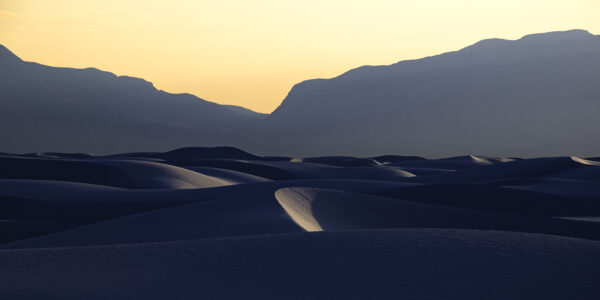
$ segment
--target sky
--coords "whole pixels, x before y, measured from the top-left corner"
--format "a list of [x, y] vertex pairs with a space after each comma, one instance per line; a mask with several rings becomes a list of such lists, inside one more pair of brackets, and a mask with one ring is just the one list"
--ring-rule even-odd
[[250, 0], [241, 1], [221, 0], [170, 0], [93, 0], [0, 0], [0, 42], [24, 60], [54, 66], [84, 68], [94, 67], [120, 75], [140, 77], [152, 82], [159, 89], [174, 93], [190, 93], [209, 101], [243, 106], [259, 112], [269, 113], [279, 105], [294, 84], [312, 78], [330, 78], [362, 65], [383, 65], [457, 50], [485, 38], [517, 39], [525, 34], [574, 29], [584, 29], [600, 35], [600, 0], [555, 1], [551, 0], [460, 0], [421, 0], [417, 1], [385, 0], [356, 1], [352, 0]]

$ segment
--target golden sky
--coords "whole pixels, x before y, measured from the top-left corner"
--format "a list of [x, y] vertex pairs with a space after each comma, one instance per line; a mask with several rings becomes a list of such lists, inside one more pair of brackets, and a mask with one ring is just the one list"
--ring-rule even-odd
[[411, 1], [391, 0], [246, 0], [242, 1], [220, 0], [105, 0], [101, 1], [75, 0], [0, 0], [0, 42], [23, 59], [53, 66], [94, 67], [121, 75], [141, 77], [154, 83], [157, 88], [170, 92], [188, 92], [213, 102], [240, 105], [261, 112], [270, 112], [277, 107], [294, 84], [310, 78], [329, 78], [361, 65], [390, 64], [400, 60], [417, 58], [459, 49], [482, 39], [494, 37], [516, 39], [526, 34], [569, 29], [585, 29], [595, 34], [600, 33], [600, 0], [576, 0], [564, 1], [542, 0], [460, 0], [415, 0]]

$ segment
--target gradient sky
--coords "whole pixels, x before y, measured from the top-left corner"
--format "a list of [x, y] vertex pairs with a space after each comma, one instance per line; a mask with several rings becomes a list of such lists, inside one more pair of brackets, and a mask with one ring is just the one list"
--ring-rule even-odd
[[600, 1], [505, 0], [419, 1], [378, 0], [364, 1], [342, 0], [247, 0], [243, 1], [213, 0], [162, 1], [152, 0], [105, 0], [101, 1], [69, 0], [32, 1], [26, 0], [0, 0], [0, 42], [25, 60], [54, 66], [95, 67], [121, 75], [141, 77], [154, 83], [157, 88], [172, 92], [188, 92], [213, 102], [241, 105], [260, 112], [270, 112], [278, 106], [294, 83], [308, 79], [333, 77], [349, 69], [364, 65], [390, 64], [400, 60], [417, 58], [459, 49], [482, 39], [494, 37], [516, 39], [525, 34], [577, 28], [600, 34]]

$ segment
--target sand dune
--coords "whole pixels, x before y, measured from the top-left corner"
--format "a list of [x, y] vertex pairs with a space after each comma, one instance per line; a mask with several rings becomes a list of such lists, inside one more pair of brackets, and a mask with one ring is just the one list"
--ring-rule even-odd
[[328, 156], [326, 157], [319, 157], [299, 158], [295, 158], [290, 161], [295, 162], [305, 162], [321, 164], [334, 166], [345, 167], [368, 166], [375, 166], [379, 164], [375, 159], [364, 158], [360, 158], [344, 156]]
[[[435, 176], [422, 178], [421, 182], [446, 182], [450, 183], [469, 182], [477, 182], [482, 183], [488, 181], [512, 179], [524, 179], [535, 178], [554, 175], [554, 174], [568, 170], [574, 170], [583, 167], [598, 167], [592, 161], [580, 159], [575, 157], [550, 157], [546, 158], [538, 158], [519, 160], [514, 160], [490, 165], [484, 168], [477, 163], [478, 167], [469, 168], [457, 170], [457, 172], [450, 174], [442, 174]], [[437, 163], [444, 160], [432, 160]]]
[[417, 229], [386, 230], [303, 233], [195, 240], [160, 243], [0, 251], [0, 290], [3, 298], [12, 299], [56, 298], [61, 299], [167, 299], [218, 298], [301, 299], [324, 298], [360, 299], [369, 298], [412, 299], [596, 299], [600, 291], [597, 282], [600, 242], [544, 235], [471, 230]]
[[487, 211], [507, 212], [526, 215], [549, 216], [581, 216], [600, 215], [600, 197], [587, 195], [565, 195], [549, 193], [552, 189], [542, 191], [543, 187], [537, 188], [538, 192], [534, 186], [498, 186], [486, 184], [430, 184], [399, 188], [382, 192], [377, 195], [398, 199], [461, 208], [468, 208]]
[[556, 179], [539, 179], [537, 180], [532, 180], [526, 181], [522, 184], [514, 186], [510, 186], [510, 188], [539, 192], [540, 193], [545, 193], [561, 195], [573, 197], [600, 197], [600, 192], [598, 189], [598, 181], [590, 180], [578, 180]]
[[0, 299], [94, 299], [285, 298], [504, 299], [559, 298], [598, 299], [600, 290], [596, 284], [600, 258], [600, 204], [599, 163], [592, 159], [557, 157], [528, 159], [463, 156], [440, 159], [393, 155], [368, 158], [337, 156], [301, 158], [261, 157], [230, 147], [187, 148], [166, 152], [142, 152], [101, 156], [65, 153], [1, 154], [0, 176]]
[[279, 203], [296, 223], [307, 231], [339, 230], [377, 228], [457, 228], [499, 230], [560, 235], [600, 240], [600, 224], [571, 220], [486, 212], [459, 208], [455, 208], [411, 202], [401, 200], [326, 189], [306, 188], [285, 188], [277, 191], [275, 195]]
[[193, 188], [212, 187], [233, 184], [224, 180], [170, 165], [153, 162], [136, 160], [109, 160], [100, 158], [88, 160], [20, 157], [21, 158], [7, 157], [0, 157], [0, 162], [4, 167], [0, 173], [0, 178], [71, 181], [127, 188]]

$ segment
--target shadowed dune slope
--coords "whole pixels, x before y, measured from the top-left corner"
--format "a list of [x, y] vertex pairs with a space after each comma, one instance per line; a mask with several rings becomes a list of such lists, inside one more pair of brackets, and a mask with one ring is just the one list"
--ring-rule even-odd
[[0, 297], [12, 299], [57, 298], [68, 299], [144, 298], [149, 299], [232, 298], [290, 299], [327, 298], [362, 299], [366, 298], [401, 299], [596, 299], [600, 291], [596, 278], [600, 263], [597, 258], [600, 251], [600, 242], [544, 235], [471, 230], [423, 229], [390, 230], [302, 233], [159, 243], [89, 247], [0, 251], [0, 263], [3, 267], [0, 277]]
[[410, 202], [401, 200], [340, 191], [312, 188], [285, 188], [277, 191], [275, 195], [278, 201], [294, 221], [307, 231], [339, 230], [352, 229], [377, 228], [460, 228], [498, 230], [552, 234], [600, 240], [600, 224], [559, 219], [486, 212]]

